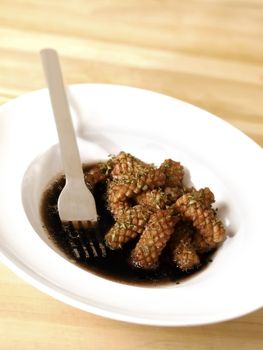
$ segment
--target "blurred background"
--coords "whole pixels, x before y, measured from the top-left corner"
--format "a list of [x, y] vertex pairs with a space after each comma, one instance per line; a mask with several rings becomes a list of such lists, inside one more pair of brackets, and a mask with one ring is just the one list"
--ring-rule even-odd
[[263, 0], [127, 0], [0, 0], [0, 100], [1, 104], [22, 94], [45, 86], [38, 53], [42, 47], [55, 47], [61, 56], [65, 79], [68, 84], [79, 83], [98, 82], [131, 85], [161, 92], [194, 104], [220, 116], [244, 131], [262, 146], [263, 124], [262, 105], [263, 93]]

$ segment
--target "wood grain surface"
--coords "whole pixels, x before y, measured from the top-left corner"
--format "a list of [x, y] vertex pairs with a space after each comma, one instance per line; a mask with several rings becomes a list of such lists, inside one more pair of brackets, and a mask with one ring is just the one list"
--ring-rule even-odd
[[[84, 82], [103, 82], [129, 85], [158, 91], [197, 105], [221, 117], [242, 130], [263, 147], [263, 0], [78, 0], [0, 0], [0, 105], [24, 93], [45, 87], [38, 51], [44, 47], [55, 47], [60, 53], [65, 79], [68, 84]], [[182, 328], [164, 328], [140, 326], [109, 320], [80, 311], [57, 301], [28, 285], [4, 266], [0, 264], [0, 348], [6, 350], [68, 350], [105, 349], [109, 350], [180, 349], [184, 350], [195, 349], [211, 350], [218, 349], [263, 349], [263, 309], [234, 320], [209, 326]]]

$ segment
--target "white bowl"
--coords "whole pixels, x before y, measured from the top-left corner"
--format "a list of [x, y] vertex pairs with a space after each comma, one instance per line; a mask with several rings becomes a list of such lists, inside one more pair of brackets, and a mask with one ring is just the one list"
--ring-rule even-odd
[[262, 278], [263, 256], [261, 252], [263, 243], [262, 207], [263, 189], [263, 154], [261, 148], [241, 132], [220, 119], [200, 109], [167, 96], [152, 92], [123, 86], [84, 84], [71, 86], [68, 91], [83, 162], [107, 158], [108, 154], [115, 154], [122, 150], [129, 152], [146, 161], [158, 163], [167, 158], [181, 161], [190, 174], [189, 180], [197, 187], [209, 186], [215, 194], [220, 215], [224, 222], [229, 236], [217, 253], [213, 262], [202, 272], [180, 284], [170, 284], [157, 287], [143, 287], [126, 285], [102, 278], [78, 267], [66, 259], [47, 237], [41, 225], [39, 210], [39, 203], [43, 190], [52, 177], [62, 170], [56, 132], [47, 90], [30, 93], [8, 103], [0, 108], [1, 157], [0, 238], [0, 260], [34, 286], [63, 302], [89, 312], [114, 319], [149, 325], [176, 326], [207, 324], [226, 320], [246, 314], [263, 306], [263, 285]]

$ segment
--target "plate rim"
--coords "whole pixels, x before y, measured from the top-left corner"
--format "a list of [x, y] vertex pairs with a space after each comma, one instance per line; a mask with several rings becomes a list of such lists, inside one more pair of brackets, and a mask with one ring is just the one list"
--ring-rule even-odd
[[[193, 322], [195, 323], [187, 322], [182, 324], [174, 323], [173, 321], [163, 322], [156, 320], [152, 320], [128, 316], [120, 318], [115, 312], [105, 315], [107, 311], [99, 309], [96, 310], [96, 312], [82, 308], [75, 306], [76, 307], [89, 312], [105, 317], [121, 321], [133, 323], [137, 324], [161, 326], [189, 326], [211, 324], [221, 322], [239, 317], [259, 309], [263, 306], [263, 303], [262, 305], [252, 310], [244, 311], [237, 315], [222, 319], [199, 323]], [[240, 133], [244, 137], [258, 147], [262, 151], [262, 147], [242, 131], [236, 128], [236, 127], [217, 116], [203, 109], [192, 104], [158, 92], [124, 85], [95, 83], [89, 84], [84, 83], [80, 84], [73, 84], [68, 87], [78, 87], [82, 88], [88, 85], [89, 87], [94, 86], [101, 86], [125, 88], [139, 90], [143, 92], [148, 92], [167, 97], [180, 103], [187, 105], [191, 108], [197, 109], [210, 115], [219, 120]], [[32, 276], [27, 275], [23, 269], [21, 269], [3, 253], [0, 247], [0, 260], [19, 276], [35, 287], [43, 291], [49, 295], [69, 305], [74, 306], [74, 300], [71, 299], [71, 302], [66, 302], [64, 294], [61, 298], [57, 295], [54, 295], [52, 288], [47, 292], [48, 287], [45, 284], [35, 280]], [[3, 111], [4, 113], [15, 104], [19, 103], [21, 99], [27, 98], [32, 96], [32, 94], [41, 94], [48, 89], [44, 88], [23, 94], [14, 99], [7, 102], [0, 106], [0, 118]], [[35, 286], [34, 280], [39, 285]]]

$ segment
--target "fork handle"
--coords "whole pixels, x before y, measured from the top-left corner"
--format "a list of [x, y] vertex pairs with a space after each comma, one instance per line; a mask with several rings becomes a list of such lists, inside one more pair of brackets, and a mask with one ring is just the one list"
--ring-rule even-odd
[[43, 68], [49, 91], [51, 102], [56, 124], [60, 147], [61, 155], [67, 181], [70, 180], [79, 179], [83, 178], [83, 172], [75, 134], [71, 117], [67, 98], [58, 56], [57, 52], [52, 49], [44, 49], [40, 51]]

